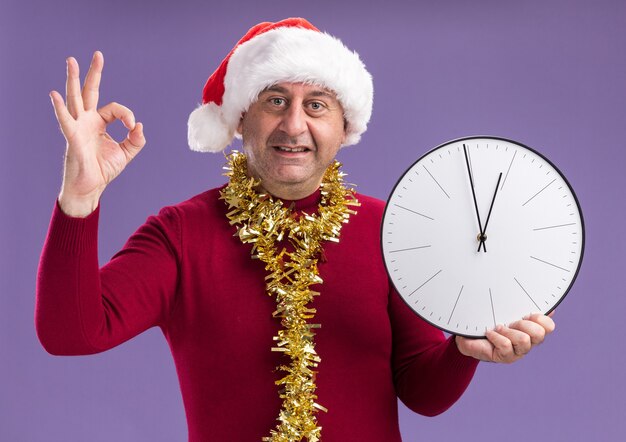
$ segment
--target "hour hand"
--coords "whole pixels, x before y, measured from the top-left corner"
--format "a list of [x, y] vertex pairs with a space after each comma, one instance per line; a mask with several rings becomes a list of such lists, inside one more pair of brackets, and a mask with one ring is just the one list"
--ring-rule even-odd
[[500, 172], [499, 176], [494, 192], [489, 210], [487, 219], [486, 220], [484, 228], [480, 236], [480, 242], [479, 246], [478, 251], [480, 251], [480, 247], [482, 243], [485, 253], [486, 251], [485, 242], [487, 238], [486, 236], [486, 232], [488, 224], [492, 211], [495, 200], [500, 182], [502, 177], [502, 172]]

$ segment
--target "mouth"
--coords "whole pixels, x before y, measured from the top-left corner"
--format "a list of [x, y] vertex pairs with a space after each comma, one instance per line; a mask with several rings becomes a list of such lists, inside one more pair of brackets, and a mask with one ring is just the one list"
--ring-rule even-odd
[[307, 152], [312, 150], [305, 146], [287, 146], [281, 145], [279, 146], [273, 146], [273, 148], [277, 151], [289, 153], [296, 153]]

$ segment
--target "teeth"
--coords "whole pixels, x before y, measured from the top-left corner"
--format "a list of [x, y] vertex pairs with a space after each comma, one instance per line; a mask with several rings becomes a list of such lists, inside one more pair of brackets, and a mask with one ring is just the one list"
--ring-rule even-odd
[[303, 148], [290, 148], [279, 146], [276, 147], [281, 151], [288, 152], [303, 152], [307, 149]]

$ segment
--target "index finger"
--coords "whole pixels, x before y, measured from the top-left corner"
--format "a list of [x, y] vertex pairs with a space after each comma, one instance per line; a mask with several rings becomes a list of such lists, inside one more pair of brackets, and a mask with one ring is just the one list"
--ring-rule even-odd
[[92, 60], [88, 73], [87, 73], [82, 91], [82, 96], [85, 110], [89, 110], [97, 108], [99, 96], [99, 88], [104, 62], [103, 54], [99, 51], [95, 51]]

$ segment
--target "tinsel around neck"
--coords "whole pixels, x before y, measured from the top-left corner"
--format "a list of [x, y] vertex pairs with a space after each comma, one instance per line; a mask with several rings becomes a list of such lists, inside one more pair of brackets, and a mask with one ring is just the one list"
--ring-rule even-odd
[[[220, 197], [228, 206], [227, 218], [237, 227], [237, 235], [242, 242], [253, 244], [251, 256], [265, 263], [267, 294], [276, 299], [277, 307], [272, 316], [279, 318], [283, 327], [273, 339], [277, 342], [272, 351], [281, 352], [290, 358], [290, 364], [277, 367], [286, 375], [275, 383], [282, 387], [279, 394], [283, 402], [277, 419], [279, 423], [263, 441], [276, 442], [306, 441], [317, 442], [321, 437], [321, 428], [317, 424], [316, 411], [325, 408], [316, 402], [315, 370], [321, 360], [315, 351], [314, 330], [322, 325], [306, 322], [314, 317], [316, 309], [307, 306], [318, 293], [310, 289], [312, 285], [322, 283], [317, 267], [318, 259], [323, 252], [322, 241], [338, 242], [342, 225], [348, 222], [350, 216], [357, 213], [349, 207], [360, 205], [354, 195], [354, 190], [346, 187], [343, 182], [344, 173], [340, 170], [341, 164], [336, 161], [327, 168], [320, 186], [321, 197], [317, 213], [311, 214], [296, 214], [280, 200], [258, 191], [260, 182], [247, 176], [246, 156], [234, 150], [227, 158], [226, 173], [230, 183], [222, 189]], [[279, 243], [286, 238], [293, 246], [293, 251], [289, 251], [284, 247], [279, 251]]]

